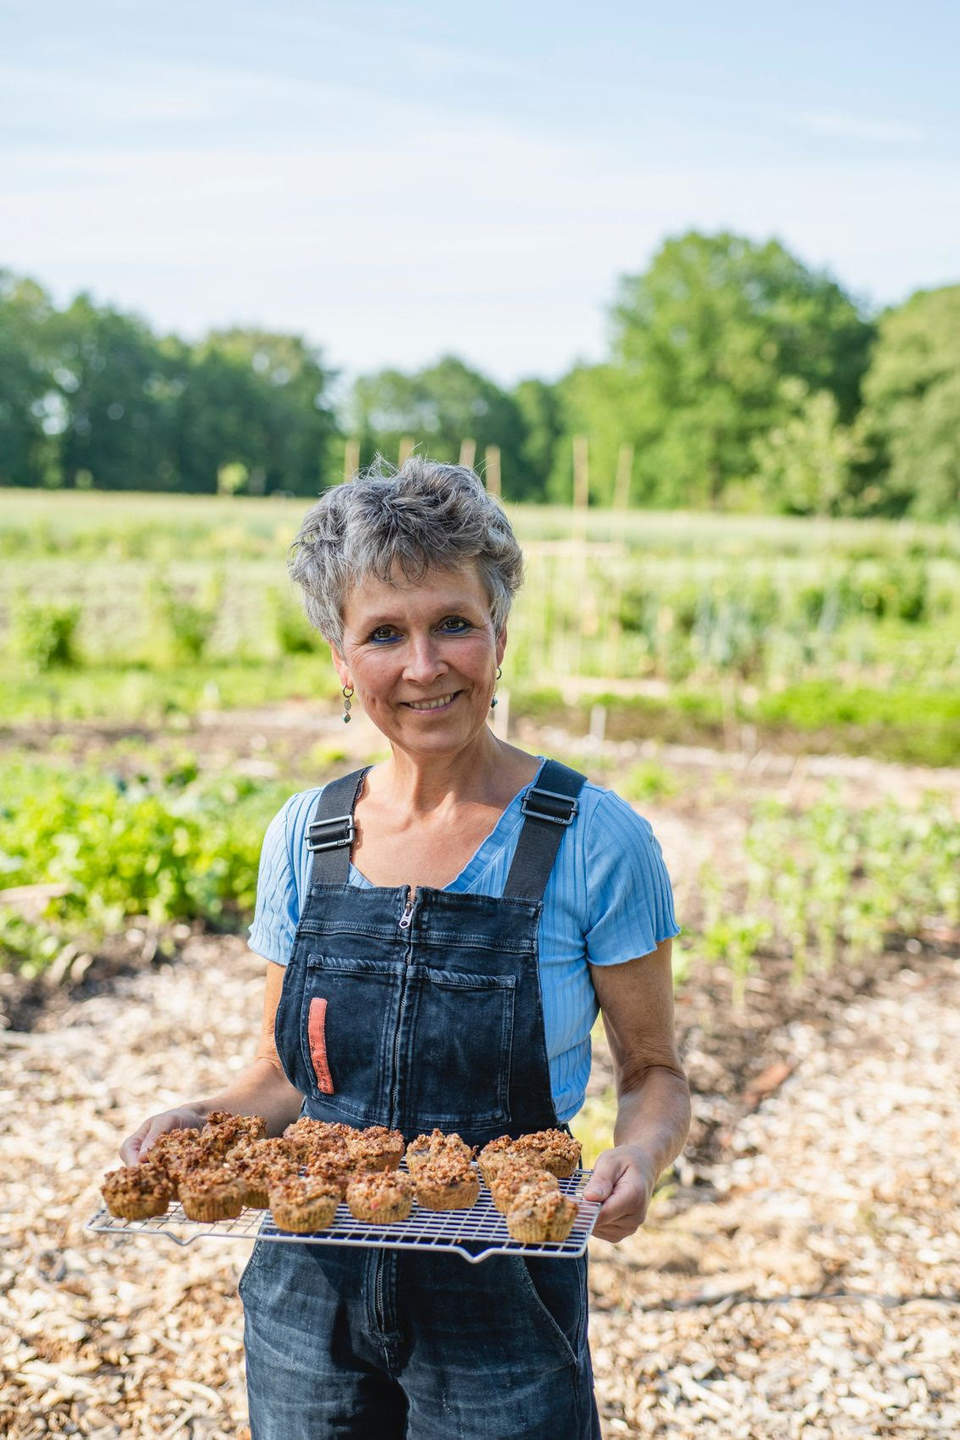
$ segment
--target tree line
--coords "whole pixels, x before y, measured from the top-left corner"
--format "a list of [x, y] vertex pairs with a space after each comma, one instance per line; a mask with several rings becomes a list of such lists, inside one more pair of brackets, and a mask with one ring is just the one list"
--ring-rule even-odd
[[36, 281], [0, 269], [0, 485], [312, 495], [380, 452], [392, 460], [413, 443], [440, 460], [499, 452], [503, 495], [509, 500], [570, 502], [576, 452], [591, 503], [945, 519], [960, 517], [960, 285], [921, 292], [876, 316], [825, 272], [807, 267], [775, 239], [762, 244], [736, 234], [691, 232], [666, 240], [643, 272], [621, 277], [610, 310], [610, 350], [603, 364], [578, 364], [554, 383], [532, 377], [506, 389], [451, 354], [414, 372], [387, 369], [358, 378], [341, 404], [334, 401], [336, 375], [321, 350], [301, 336], [238, 328], [212, 332], [196, 343], [154, 333], [143, 320], [80, 295], [60, 310]]

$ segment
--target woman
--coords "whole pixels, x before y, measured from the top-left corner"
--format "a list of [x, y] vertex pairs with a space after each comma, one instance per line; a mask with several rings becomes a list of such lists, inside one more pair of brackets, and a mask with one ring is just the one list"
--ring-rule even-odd
[[[508, 611], [521, 577], [521, 554], [504, 514], [471, 471], [413, 457], [393, 476], [374, 471], [325, 493], [304, 519], [291, 566], [311, 619], [330, 643], [346, 706], [358, 700], [390, 744], [390, 759], [328, 786], [294, 795], [270, 825], [263, 847], [251, 947], [268, 960], [261, 1041], [254, 1062], [221, 1093], [148, 1119], [120, 1150], [126, 1164], [140, 1159], [163, 1130], [201, 1123], [212, 1109], [265, 1115], [272, 1135], [300, 1116], [401, 1129], [408, 1139], [437, 1125], [472, 1143], [567, 1124], [582, 1104], [590, 1060], [589, 1031], [600, 1005], [616, 1066], [618, 1103], [614, 1145], [597, 1162], [586, 1198], [602, 1202], [595, 1234], [617, 1242], [642, 1224], [656, 1178], [681, 1150], [689, 1122], [689, 1095], [673, 1037], [670, 950], [675, 927], [669, 883], [651, 827], [613, 794], [496, 738], [487, 724], [506, 644]], [[586, 1332], [586, 1261], [497, 1256], [472, 1265], [456, 1255], [259, 1241], [241, 1278], [252, 1440], [316, 1440], [326, 1436], [578, 1440], [600, 1436]]]

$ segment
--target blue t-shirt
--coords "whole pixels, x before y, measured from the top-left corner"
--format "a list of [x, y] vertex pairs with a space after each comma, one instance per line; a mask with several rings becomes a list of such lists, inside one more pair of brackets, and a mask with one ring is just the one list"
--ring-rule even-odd
[[[659, 845], [649, 823], [612, 792], [587, 782], [581, 790], [579, 812], [564, 834], [546, 889], [538, 934], [540, 976], [546, 1044], [554, 1102], [560, 1122], [571, 1120], [583, 1103], [591, 1060], [590, 1031], [599, 1010], [587, 963], [610, 966], [652, 952], [662, 940], [680, 933], [675, 921], [671, 886]], [[285, 965], [290, 957], [304, 897], [308, 891], [312, 857], [305, 844], [305, 830], [314, 814], [322, 786], [294, 794], [271, 821], [262, 846], [255, 916], [249, 932], [250, 948], [267, 959]], [[445, 887], [448, 892], [502, 894], [523, 821], [520, 802], [526, 787], [515, 796], [459, 875]], [[371, 884], [351, 863], [348, 883], [372, 889]]]

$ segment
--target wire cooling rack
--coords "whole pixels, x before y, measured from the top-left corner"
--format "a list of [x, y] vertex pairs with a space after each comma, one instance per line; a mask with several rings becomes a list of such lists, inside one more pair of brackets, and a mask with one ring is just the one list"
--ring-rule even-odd
[[488, 1188], [482, 1183], [478, 1201], [468, 1210], [434, 1211], [415, 1206], [407, 1220], [379, 1226], [356, 1220], [342, 1202], [329, 1229], [306, 1234], [286, 1232], [275, 1227], [270, 1210], [244, 1209], [236, 1219], [207, 1222], [189, 1220], [177, 1201], [165, 1215], [141, 1221], [122, 1220], [111, 1215], [105, 1207], [97, 1211], [84, 1228], [89, 1230], [124, 1235], [163, 1235], [182, 1247], [203, 1236], [264, 1241], [457, 1252], [473, 1264], [493, 1255], [516, 1253], [527, 1256], [576, 1257], [584, 1253], [601, 1205], [583, 1200], [581, 1195], [592, 1172], [579, 1169], [568, 1179], [558, 1181], [562, 1192], [578, 1201], [578, 1213], [568, 1238], [564, 1242], [522, 1243], [510, 1238], [504, 1217], [494, 1208]]

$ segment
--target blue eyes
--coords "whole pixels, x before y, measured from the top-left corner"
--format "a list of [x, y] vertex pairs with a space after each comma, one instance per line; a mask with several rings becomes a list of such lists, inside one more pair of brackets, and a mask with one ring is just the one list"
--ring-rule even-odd
[[[441, 621], [436, 628], [441, 634], [454, 635], [462, 634], [473, 628], [470, 621], [458, 616], [450, 616]], [[383, 625], [376, 628], [369, 636], [370, 643], [377, 644], [389, 644], [401, 638], [400, 633], [391, 626]]]

